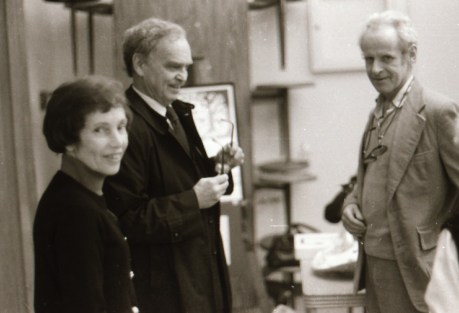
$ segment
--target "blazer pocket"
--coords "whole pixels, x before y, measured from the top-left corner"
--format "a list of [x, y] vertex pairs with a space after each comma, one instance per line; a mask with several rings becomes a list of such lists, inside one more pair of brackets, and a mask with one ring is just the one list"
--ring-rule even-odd
[[436, 247], [438, 238], [438, 234], [432, 227], [426, 226], [417, 226], [417, 231], [420, 243], [421, 249], [425, 251], [428, 250], [432, 249]]
[[413, 155], [412, 160], [414, 162], [421, 162], [425, 160], [430, 156], [433, 151], [431, 150], [427, 150], [429, 151], [425, 151], [419, 152], [419, 151]]

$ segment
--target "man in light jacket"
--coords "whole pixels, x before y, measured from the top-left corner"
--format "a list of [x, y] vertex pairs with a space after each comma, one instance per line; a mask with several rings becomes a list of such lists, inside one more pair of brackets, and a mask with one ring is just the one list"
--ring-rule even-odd
[[429, 279], [438, 236], [442, 225], [449, 215], [457, 196], [457, 188], [459, 184], [459, 106], [448, 98], [424, 88], [412, 74], [417, 52], [417, 38], [409, 18], [399, 12], [387, 11], [371, 15], [360, 38], [360, 45], [365, 62], [368, 78], [379, 93], [374, 109], [371, 113], [362, 140], [356, 188], [344, 201], [342, 220], [346, 229], [360, 239], [361, 247], [356, 275], [356, 282], [360, 288], [366, 287], [366, 305], [368, 313], [427, 312], [424, 295]]

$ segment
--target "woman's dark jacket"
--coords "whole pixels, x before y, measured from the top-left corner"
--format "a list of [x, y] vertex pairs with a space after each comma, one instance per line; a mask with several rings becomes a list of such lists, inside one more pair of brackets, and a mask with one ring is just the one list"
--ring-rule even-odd
[[130, 276], [131, 272], [129, 250], [127, 243], [121, 232], [116, 216], [107, 209], [104, 198], [88, 190], [68, 175], [59, 170], [52, 180], [40, 200], [35, 218], [33, 232], [35, 259], [35, 294], [34, 304], [36, 313], [101, 313], [132, 313], [132, 308], [135, 304], [134, 289]]

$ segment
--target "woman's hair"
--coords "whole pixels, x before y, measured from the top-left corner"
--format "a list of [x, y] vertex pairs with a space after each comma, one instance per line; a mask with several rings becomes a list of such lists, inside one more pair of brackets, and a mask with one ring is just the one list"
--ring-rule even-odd
[[127, 105], [127, 101], [124, 95], [124, 91], [122, 85], [118, 81], [102, 76], [86, 76], [60, 85], [52, 94], [47, 104], [43, 125], [43, 133], [46, 139], [48, 146], [53, 152], [60, 153], [64, 153], [66, 146], [80, 142], [79, 132], [84, 128], [87, 115], [97, 112], [107, 112], [111, 109], [120, 107], [125, 110], [129, 122], [131, 119], [131, 113]]
[[400, 47], [402, 52], [406, 52], [412, 46], [417, 44], [417, 34], [408, 16], [400, 12], [387, 10], [389, 11], [374, 13], [370, 15], [368, 19], [364, 29], [360, 36], [359, 41], [361, 47], [364, 40], [365, 34], [369, 31], [378, 29], [383, 26], [389, 26], [393, 27], [396, 31], [399, 39]]
[[127, 73], [131, 78], [134, 72], [132, 61], [133, 55], [137, 53], [146, 58], [156, 47], [160, 40], [166, 37], [169, 37], [173, 39], [182, 38], [186, 38], [186, 32], [181, 26], [172, 22], [155, 18], [149, 18], [130, 28], [125, 31], [123, 39], [123, 57]]

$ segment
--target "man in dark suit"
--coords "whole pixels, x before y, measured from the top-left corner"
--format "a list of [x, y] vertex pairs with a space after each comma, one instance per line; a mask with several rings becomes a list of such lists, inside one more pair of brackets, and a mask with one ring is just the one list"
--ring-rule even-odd
[[[230, 169], [243, 163], [244, 154], [240, 148], [227, 145], [213, 158], [208, 157], [194, 123], [192, 116], [193, 105], [177, 100], [180, 89], [187, 80], [187, 69], [192, 63], [191, 51], [184, 29], [176, 24], [151, 17], [126, 31], [123, 45], [124, 59], [128, 74], [132, 77], [132, 85], [126, 92], [134, 117], [129, 133], [129, 145], [118, 174], [107, 181], [105, 192], [109, 206], [120, 219], [122, 228], [130, 245], [135, 286], [141, 312], [200, 313], [231, 312], [231, 297], [229, 279], [219, 228], [220, 207], [219, 198], [232, 188]], [[221, 160], [223, 155], [225, 162], [220, 164], [214, 160]], [[227, 174], [219, 174], [222, 168]]]
[[353, 192], [345, 200], [342, 221], [347, 230], [359, 238], [363, 247], [360, 251], [356, 278], [361, 283], [365, 282], [367, 313], [402, 313], [427, 312], [424, 295], [429, 279], [438, 236], [442, 226], [457, 198], [457, 189], [459, 182], [459, 107], [454, 101], [425, 88], [413, 77], [413, 68], [417, 53], [417, 38], [409, 18], [398, 12], [385, 11], [371, 16], [360, 38], [360, 45], [365, 62], [368, 78], [379, 93], [375, 108], [371, 114], [363, 137], [356, 186]]

